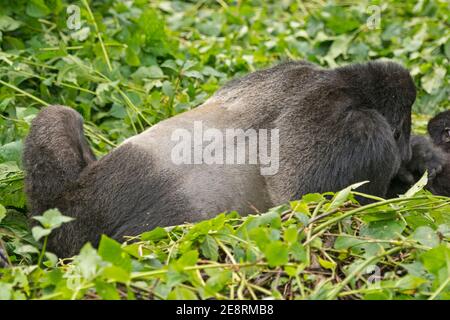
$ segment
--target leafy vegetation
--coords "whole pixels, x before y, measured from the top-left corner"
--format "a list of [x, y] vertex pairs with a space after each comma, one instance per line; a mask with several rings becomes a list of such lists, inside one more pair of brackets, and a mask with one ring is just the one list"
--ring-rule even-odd
[[[379, 58], [389, 58], [400, 62], [412, 71], [418, 90], [418, 98], [414, 107], [414, 129], [422, 134], [429, 116], [449, 108], [450, 48], [449, 8], [447, 1], [363, 1], [355, 3], [326, 1], [143, 1], [107, 1], [17, 0], [0, 6], [0, 251], [10, 266], [0, 270], [0, 299], [28, 299], [207, 298], [230, 299], [242, 298], [331, 299], [450, 299], [450, 199], [431, 195], [418, 186], [403, 198], [384, 200], [365, 206], [358, 205], [351, 188], [327, 196], [312, 194], [258, 216], [241, 217], [236, 213], [221, 214], [212, 220], [164, 229], [158, 228], [128, 240], [122, 245], [103, 235], [98, 250], [87, 244], [74, 259], [60, 260], [45, 249], [46, 238], [51, 231], [70, 219], [55, 210], [48, 211], [38, 219], [41, 226], [28, 230], [21, 164], [22, 141], [33, 117], [48, 104], [65, 104], [78, 110], [84, 116], [86, 134], [97, 155], [101, 156], [125, 139], [164, 119], [198, 106], [229, 79], [286, 59], [306, 59], [327, 67]], [[380, 24], [375, 29], [367, 27], [378, 7], [381, 11]]]

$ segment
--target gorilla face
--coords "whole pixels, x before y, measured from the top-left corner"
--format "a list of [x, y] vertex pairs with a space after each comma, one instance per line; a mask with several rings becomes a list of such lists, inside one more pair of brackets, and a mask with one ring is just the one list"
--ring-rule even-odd
[[446, 152], [450, 154], [450, 110], [448, 110], [440, 113], [431, 120], [428, 125], [428, 131], [434, 143]]
[[446, 127], [442, 130], [441, 137], [441, 141], [445, 144], [446, 144], [450, 143], [450, 127]]

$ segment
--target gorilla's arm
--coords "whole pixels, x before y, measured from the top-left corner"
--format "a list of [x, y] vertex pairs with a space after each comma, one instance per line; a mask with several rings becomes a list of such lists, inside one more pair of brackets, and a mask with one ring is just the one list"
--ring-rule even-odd
[[29, 204], [32, 210], [32, 215], [42, 214], [47, 209], [54, 208], [57, 200], [65, 190], [74, 184], [85, 167], [96, 160], [94, 155], [88, 144], [83, 132], [83, 120], [80, 114], [71, 108], [60, 106], [50, 106], [43, 109], [33, 121], [28, 135], [25, 142], [23, 160], [26, 176], [25, 186]]
[[428, 183], [427, 188], [433, 192], [435, 191], [433, 187], [436, 183], [436, 181], [443, 181], [442, 172], [448, 160], [444, 152], [434, 145], [432, 141], [428, 137], [420, 136], [411, 136], [411, 142], [412, 156], [410, 160], [402, 165], [399, 171], [392, 181], [388, 193], [388, 197], [395, 197], [406, 192], [427, 170], [428, 174]]

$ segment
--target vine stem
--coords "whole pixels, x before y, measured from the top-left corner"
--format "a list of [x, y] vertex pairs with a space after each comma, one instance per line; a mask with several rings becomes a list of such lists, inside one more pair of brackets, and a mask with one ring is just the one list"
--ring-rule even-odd
[[450, 275], [433, 294], [428, 300], [434, 300], [446, 287], [450, 282]]
[[39, 98], [17, 87], [1, 80], [0, 79], [0, 84], [4, 85], [16, 91], [21, 93], [45, 106], [49, 106], [50, 104]]
[[98, 26], [96, 22], [93, 14], [87, 1], [88, 0], [82, 0], [82, 1], [88, 12], [89, 16], [92, 21], [93, 24], [98, 38], [101, 46], [104, 57], [108, 67], [109, 71], [112, 71], [112, 68], [110, 60], [104, 43], [99, 30]]
[[365, 268], [377, 260], [383, 257], [397, 252], [403, 249], [403, 247], [396, 247], [391, 249], [373, 257], [367, 260], [359, 266], [352, 271], [343, 281], [336, 285], [335, 289], [333, 289], [328, 295], [326, 299], [331, 300], [335, 299], [342, 289], [358, 274]]
[[367, 210], [388, 204], [390, 204], [407, 201], [416, 200], [421, 200], [426, 199], [429, 197], [427, 196], [417, 196], [419, 197], [400, 198], [396, 198], [382, 201], [363, 206], [353, 210], [351, 210], [337, 217], [331, 219], [319, 225], [315, 228], [314, 229], [314, 233], [318, 232], [327, 227], [334, 224], [339, 221], [345, 219], [345, 218]]
[[42, 263], [43, 258], [46, 251], [46, 248], [48, 240], [48, 236], [45, 236], [43, 246], [40, 254], [38, 260], [37, 265], [40, 267]]

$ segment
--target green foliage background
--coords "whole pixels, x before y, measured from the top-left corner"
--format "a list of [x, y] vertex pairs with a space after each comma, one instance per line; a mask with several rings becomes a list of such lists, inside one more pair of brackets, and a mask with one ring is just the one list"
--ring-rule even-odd
[[[137, 243], [122, 247], [111, 239], [103, 238], [98, 252], [88, 245], [72, 263], [60, 262], [56, 268], [57, 257], [45, 253], [27, 228], [21, 161], [22, 141], [28, 130], [30, 122], [40, 109], [49, 104], [61, 104], [73, 107], [84, 116], [86, 133], [97, 155], [101, 156], [125, 139], [166, 118], [198, 106], [227, 80], [287, 59], [305, 59], [329, 67], [387, 57], [402, 63], [411, 71], [419, 90], [415, 106], [414, 129], [421, 133], [430, 115], [449, 108], [450, 50], [449, 5], [447, 1], [288, 1], [204, 1], [126, 1], [0, 0], [0, 244], [14, 267], [0, 271], [0, 298], [134, 298], [258, 298], [270, 296], [277, 298], [449, 298], [449, 199], [432, 196], [422, 191], [395, 205], [382, 202], [379, 209], [362, 209], [369, 216], [381, 214], [371, 220], [345, 217], [327, 225], [311, 240], [317, 226], [309, 220], [324, 213], [325, 222], [345, 215], [347, 205], [353, 206], [351, 191], [344, 192], [344, 200], [333, 206], [317, 195], [299, 201], [301, 210], [293, 204], [262, 217], [241, 218], [233, 214], [193, 226], [181, 226], [170, 231], [159, 229], [141, 237]], [[372, 256], [387, 253], [388, 258], [382, 261], [383, 288], [370, 288], [366, 275], [351, 271]], [[81, 29], [70, 29], [68, 25], [74, 21], [73, 11], [67, 11], [69, 5], [77, 5], [80, 11]], [[371, 5], [381, 8], [380, 26], [369, 30], [367, 22], [375, 11]], [[380, 223], [389, 230], [378, 234]], [[42, 228], [49, 230], [58, 226], [46, 224]], [[333, 289], [333, 283], [342, 283], [338, 291]], [[240, 263], [244, 269], [229, 268]], [[350, 227], [341, 223], [350, 219]], [[224, 239], [215, 234], [227, 234]]]

